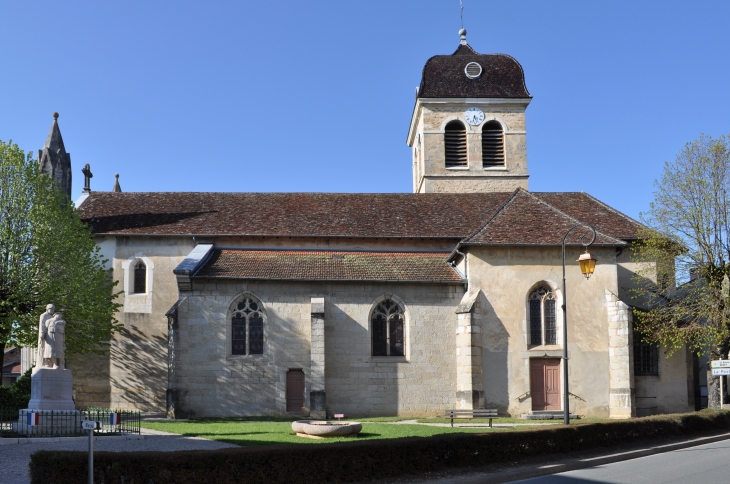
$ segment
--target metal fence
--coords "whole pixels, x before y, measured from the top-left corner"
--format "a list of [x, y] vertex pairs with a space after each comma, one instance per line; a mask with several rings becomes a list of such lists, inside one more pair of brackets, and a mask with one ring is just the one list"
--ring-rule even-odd
[[91, 420], [100, 422], [100, 429], [94, 431], [94, 435], [113, 435], [134, 433], [139, 434], [141, 430], [141, 417], [140, 412], [130, 411], [116, 411], [98, 408], [79, 410], [38, 410], [7, 408], [0, 408], [0, 437], [45, 437], [78, 436], [88, 435], [87, 431], [82, 430], [81, 425], [82, 420]]

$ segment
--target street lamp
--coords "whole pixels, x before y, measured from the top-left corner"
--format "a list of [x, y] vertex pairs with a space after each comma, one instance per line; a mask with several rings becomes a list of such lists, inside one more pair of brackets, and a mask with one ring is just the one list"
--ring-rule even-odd
[[567, 303], [565, 259], [565, 248], [567, 236], [575, 229], [579, 227], [584, 227], [592, 230], [592, 237], [586, 244], [584, 241], [586, 234], [581, 235], [580, 241], [581, 245], [586, 249], [585, 253], [581, 255], [577, 261], [579, 264], [582, 274], [588, 279], [593, 274], [597, 260], [588, 253], [587, 247], [591, 245], [595, 240], [596, 236], [596, 230], [590, 225], [582, 223], [578, 223], [569, 229], [565, 234], [562, 241], [563, 298], [562, 304], [563, 320], [563, 357], [564, 363], [563, 367], [564, 373], [564, 424], [568, 425], [570, 423], [569, 414], [569, 396], [568, 373], [568, 342], [567, 319]]

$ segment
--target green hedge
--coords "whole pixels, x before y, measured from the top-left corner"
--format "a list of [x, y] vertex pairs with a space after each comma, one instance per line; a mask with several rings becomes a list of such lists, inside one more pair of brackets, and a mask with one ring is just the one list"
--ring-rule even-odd
[[0, 408], [17, 409], [27, 408], [31, 395], [31, 370], [29, 370], [8, 387], [0, 386]]
[[[430, 437], [336, 443], [319, 445], [294, 445], [248, 448], [231, 448], [212, 451], [144, 452], [123, 453], [95, 452], [95, 481], [107, 483], [221, 483], [267, 483], [306, 484], [322, 482], [352, 482], [455, 468], [478, 466], [499, 462], [515, 461], [528, 456], [579, 451], [645, 441], [727, 431], [730, 427], [730, 412], [703, 411], [697, 413], [661, 416], [609, 422], [550, 427], [533, 430], [479, 434], [455, 434]], [[30, 468], [32, 483], [60, 484], [85, 482], [87, 469], [87, 454], [83, 452], [64, 452], [38, 451], [31, 456]]]

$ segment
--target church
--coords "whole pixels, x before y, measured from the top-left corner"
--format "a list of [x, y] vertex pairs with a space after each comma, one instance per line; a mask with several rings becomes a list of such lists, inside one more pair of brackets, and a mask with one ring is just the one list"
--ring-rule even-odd
[[[87, 164], [85, 192], [75, 204], [90, 227], [122, 294], [117, 318], [125, 328], [114, 336], [107, 355], [71, 358], [75, 405], [137, 410], [176, 418], [257, 415], [419, 416], [443, 414], [446, 409], [497, 408], [502, 416], [541, 415], [563, 412], [564, 350], [567, 344], [570, 412], [581, 416], [618, 418], [695, 410], [697, 388], [692, 355], [683, 350], [668, 358], [661, 349], [633, 341], [630, 289], [635, 268], [631, 250], [641, 224], [586, 193], [529, 192], [526, 117], [531, 100], [522, 66], [510, 55], [477, 53], [467, 42], [464, 30], [454, 54], [431, 57], [424, 66], [406, 141], [412, 151], [413, 194], [123, 192], [117, 182], [112, 192], [91, 191]], [[56, 119], [39, 158], [42, 170], [55, 177], [70, 196], [71, 164]], [[588, 280], [576, 263], [592, 233], [586, 224], [596, 229], [589, 252], [599, 262]], [[566, 237], [567, 306], [562, 287], [562, 241]], [[563, 336], [564, 306], [568, 315], [567, 342]]]

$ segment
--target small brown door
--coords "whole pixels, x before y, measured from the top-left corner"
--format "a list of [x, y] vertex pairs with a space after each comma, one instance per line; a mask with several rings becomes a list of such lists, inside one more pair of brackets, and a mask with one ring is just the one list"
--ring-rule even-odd
[[530, 380], [532, 407], [532, 411], [549, 410], [561, 410], [560, 387], [560, 359], [556, 358], [534, 358], [530, 360]]
[[287, 372], [286, 383], [286, 412], [302, 412], [304, 409], [304, 374], [302, 369], [292, 369]]

